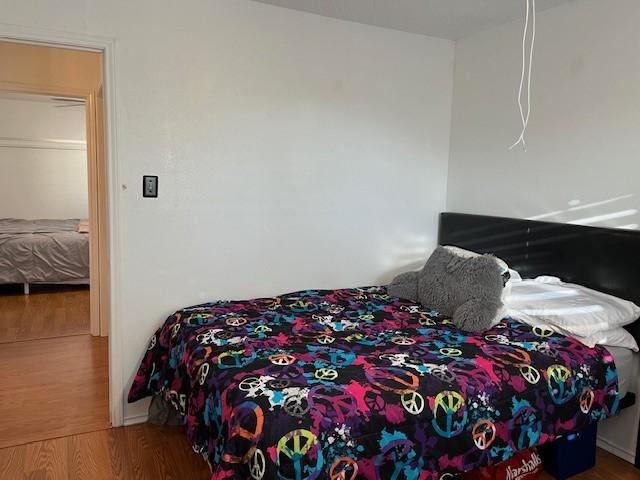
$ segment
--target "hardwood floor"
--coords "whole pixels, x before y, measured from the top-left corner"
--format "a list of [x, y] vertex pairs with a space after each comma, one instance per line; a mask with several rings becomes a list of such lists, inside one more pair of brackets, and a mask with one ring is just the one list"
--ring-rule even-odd
[[0, 448], [56, 437], [108, 428], [110, 424], [108, 402], [108, 339], [104, 337], [92, 337], [88, 335], [75, 336], [10, 343], [0, 345]]
[[8, 480], [113, 480], [147, 480], [171, 479], [178, 480], [208, 480], [211, 475], [205, 461], [194, 453], [188, 444], [184, 430], [178, 427], [161, 427], [145, 424], [135, 426], [111, 429], [50, 440], [12, 448], [0, 450], [0, 478]]
[[[207, 480], [210, 476], [207, 464], [190, 449], [184, 430], [179, 427], [161, 427], [144, 424], [133, 426], [99, 431], [81, 435], [77, 435], [0, 450], [0, 478], [8, 480], [108, 480], [159, 480], [163, 479], [182, 480]], [[571, 479], [580, 480], [640, 480], [640, 470], [604, 451], [599, 450], [596, 468]], [[540, 480], [552, 480], [545, 473]]]
[[84, 334], [88, 334], [90, 330], [89, 299], [89, 288], [85, 286], [59, 285], [31, 285], [31, 295], [23, 295], [22, 285], [2, 285], [0, 289], [0, 343], [10, 342]]
[[[107, 339], [81, 335], [32, 340], [37, 337], [68, 335], [88, 332], [89, 305], [88, 290], [75, 288], [52, 291], [40, 290], [36, 287], [35, 293], [27, 298], [17, 291], [15, 295], [0, 294], [0, 344], [0, 379], [0, 480], [105, 480], [208, 479], [210, 474], [207, 464], [190, 449], [183, 428], [142, 425], [109, 429]], [[577, 480], [640, 480], [640, 470], [600, 449], [596, 468], [573, 478]], [[544, 474], [541, 480], [553, 480]]]

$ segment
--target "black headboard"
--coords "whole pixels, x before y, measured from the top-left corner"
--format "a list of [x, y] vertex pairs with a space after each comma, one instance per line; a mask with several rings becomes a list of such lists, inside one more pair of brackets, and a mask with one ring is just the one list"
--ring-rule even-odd
[[[640, 232], [635, 231], [487, 216], [455, 213], [442, 213], [440, 217], [439, 244], [456, 246], [481, 253], [491, 253], [501, 258], [526, 279], [540, 275], [554, 275], [567, 282], [583, 285], [640, 304]], [[627, 328], [640, 344], [640, 320]]]

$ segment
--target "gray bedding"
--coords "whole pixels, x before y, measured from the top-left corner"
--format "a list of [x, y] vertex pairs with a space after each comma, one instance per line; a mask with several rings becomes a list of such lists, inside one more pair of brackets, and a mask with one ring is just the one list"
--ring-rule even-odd
[[34, 283], [61, 282], [89, 278], [89, 234], [77, 232], [79, 220], [75, 219], [65, 220], [40, 220], [0, 219], [0, 284], [13, 283]]

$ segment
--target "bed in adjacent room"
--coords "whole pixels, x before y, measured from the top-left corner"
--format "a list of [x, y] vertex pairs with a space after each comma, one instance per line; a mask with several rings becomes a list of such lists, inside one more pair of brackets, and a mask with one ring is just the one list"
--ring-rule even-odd
[[89, 283], [89, 236], [81, 221], [76, 219], [54, 220], [29, 220], [8, 218], [0, 220], [0, 284], [25, 284], [25, 291], [30, 283]]

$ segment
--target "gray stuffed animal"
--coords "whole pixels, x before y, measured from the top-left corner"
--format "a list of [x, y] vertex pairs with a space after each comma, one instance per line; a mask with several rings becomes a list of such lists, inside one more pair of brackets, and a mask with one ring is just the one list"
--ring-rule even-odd
[[503, 312], [502, 295], [508, 268], [502, 261], [491, 255], [479, 255], [454, 247], [438, 247], [420, 271], [409, 272], [397, 275], [388, 287], [388, 294], [418, 302], [427, 307], [436, 309], [443, 315], [450, 317], [455, 325], [460, 329], [471, 332], [481, 332], [490, 328], [501, 320]]

